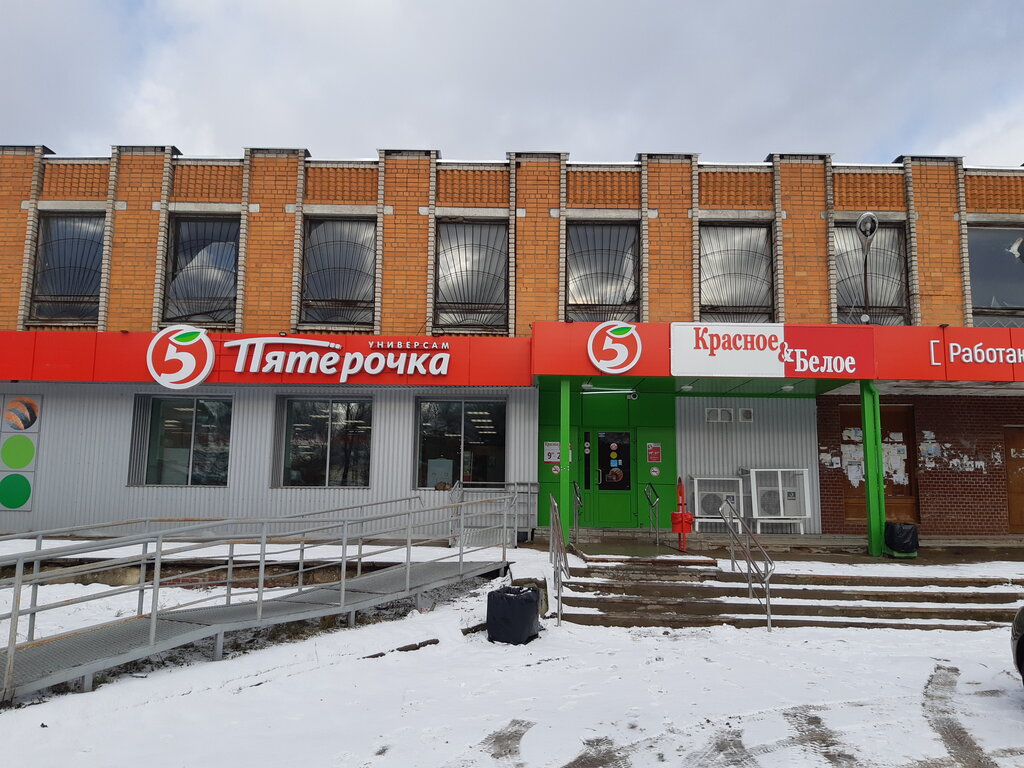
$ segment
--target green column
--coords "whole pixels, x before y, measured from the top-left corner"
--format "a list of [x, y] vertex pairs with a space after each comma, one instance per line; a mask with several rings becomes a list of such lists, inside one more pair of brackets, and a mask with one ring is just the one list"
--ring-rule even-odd
[[883, 464], [879, 396], [877, 389], [872, 381], [862, 380], [860, 384], [865, 491], [867, 523], [868, 555], [880, 557], [883, 553], [885, 514], [884, 473]]
[[559, 509], [562, 525], [564, 539], [568, 543], [572, 524], [573, 508], [573, 501], [569, 460], [570, 456], [570, 382], [567, 377], [563, 377], [560, 382], [559, 437], [560, 444], [559, 479]]

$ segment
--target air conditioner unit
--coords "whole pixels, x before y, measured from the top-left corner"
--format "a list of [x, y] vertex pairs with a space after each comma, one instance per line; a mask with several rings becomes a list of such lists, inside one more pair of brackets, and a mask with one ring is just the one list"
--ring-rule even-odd
[[[736, 494], [719, 491], [700, 491], [698, 501], [698, 515], [701, 517], [713, 517], [718, 516], [720, 509], [724, 503], [728, 502], [732, 505], [735, 515], [740, 512]], [[727, 515], [729, 510], [724, 510]]]
[[763, 489], [759, 492], [758, 501], [758, 515], [765, 517], [800, 517], [804, 514], [797, 489], [792, 487]]

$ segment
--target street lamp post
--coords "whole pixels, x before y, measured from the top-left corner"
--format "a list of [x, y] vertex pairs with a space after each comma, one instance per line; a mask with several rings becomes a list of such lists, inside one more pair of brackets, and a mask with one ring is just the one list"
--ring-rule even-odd
[[863, 261], [863, 295], [864, 311], [860, 319], [862, 323], [866, 324], [870, 322], [869, 307], [869, 283], [868, 260], [871, 244], [879, 226], [877, 216], [869, 211], [861, 214], [856, 223], [856, 229], [862, 245]]

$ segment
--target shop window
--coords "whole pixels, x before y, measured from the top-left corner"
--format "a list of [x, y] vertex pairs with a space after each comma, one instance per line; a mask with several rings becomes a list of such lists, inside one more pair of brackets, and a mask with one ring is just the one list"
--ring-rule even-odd
[[329, 400], [289, 399], [284, 401], [283, 471], [280, 484], [290, 487], [368, 487], [370, 483], [370, 463], [372, 420], [372, 402], [368, 400]]
[[506, 403], [501, 401], [446, 400], [422, 400], [419, 404], [418, 447], [418, 487], [446, 490], [460, 479], [465, 487], [500, 487], [505, 483]]
[[570, 223], [567, 227], [566, 275], [567, 295], [566, 319], [572, 321], [595, 322], [613, 320], [636, 322], [639, 318], [639, 265], [640, 261], [639, 230], [635, 224], [619, 224], [597, 223], [578, 224]]
[[441, 333], [452, 331], [475, 331], [508, 332], [508, 247], [507, 224], [503, 222], [442, 222], [438, 224], [434, 322], [434, 330]]
[[171, 245], [168, 261], [168, 279], [163, 320], [169, 322], [229, 325], [235, 321], [236, 282], [240, 223], [238, 219], [176, 217], [172, 222]]
[[865, 308], [864, 283], [865, 263], [860, 239], [854, 226], [836, 226], [835, 231], [835, 244], [837, 283], [837, 319], [840, 324], [863, 324], [863, 315], [867, 314], [869, 323], [876, 325], [908, 325], [910, 320], [907, 281], [907, 262], [904, 227], [900, 226], [880, 226], [873, 238], [867, 261], [868, 304]]
[[143, 461], [134, 461], [130, 485], [227, 486], [232, 404], [229, 399], [144, 397], [139, 399], [136, 409], [136, 425], [133, 455]]
[[375, 273], [376, 258], [375, 221], [335, 219], [312, 219], [307, 221], [304, 252], [300, 322], [306, 324], [360, 326], [372, 327], [374, 320]]
[[769, 227], [751, 226], [700, 226], [700, 319], [707, 322], [752, 323], [773, 322], [774, 316], [773, 261], [771, 231]]
[[1024, 327], [1024, 232], [1024, 228], [991, 228], [969, 227], [968, 238], [973, 324], [982, 327]]
[[104, 217], [92, 215], [46, 215], [41, 220], [29, 321], [76, 322], [94, 324], [98, 317], [102, 262]]

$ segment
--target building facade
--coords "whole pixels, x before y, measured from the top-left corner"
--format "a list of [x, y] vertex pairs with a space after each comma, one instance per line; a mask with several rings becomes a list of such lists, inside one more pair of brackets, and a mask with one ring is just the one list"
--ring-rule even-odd
[[[863, 422], [856, 382], [871, 379], [881, 394], [880, 451], [888, 518], [919, 523], [923, 535], [1024, 534], [1024, 411], [1016, 378], [1017, 328], [1024, 327], [1024, 169], [969, 169], [960, 158], [904, 156], [884, 165], [835, 165], [828, 155], [772, 154], [763, 163], [707, 164], [690, 154], [639, 154], [631, 164], [580, 164], [559, 153], [510, 153], [502, 163], [444, 162], [436, 151], [383, 150], [371, 161], [318, 161], [299, 149], [246, 149], [240, 159], [188, 159], [172, 147], [117, 146], [103, 158], [57, 158], [45, 147], [4, 146], [0, 151], [0, 389], [6, 407], [0, 449], [0, 531], [16, 532], [126, 518], [272, 515], [337, 508], [411, 495], [441, 500], [457, 481], [474, 493], [497, 493], [514, 484], [538, 485], [541, 493], [527, 525], [546, 522], [546, 497], [570, 474], [582, 497], [581, 525], [647, 528], [650, 492], [662, 497], [657, 524], [667, 526], [678, 476], [685, 481], [691, 512], [726, 492], [745, 515], [767, 519], [764, 531], [859, 533], [865, 530]], [[802, 326], [870, 349], [861, 368], [812, 373], [752, 367], [676, 368], [674, 334], [740, 328], [767, 339]], [[607, 323], [664, 357], [664, 365], [616, 370], [609, 357], [579, 356]], [[902, 344], [942, 353], [942, 371], [897, 365]], [[875, 213], [879, 226], [866, 257], [854, 226], [864, 211]], [[973, 349], [990, 356], [974, 368]]]

